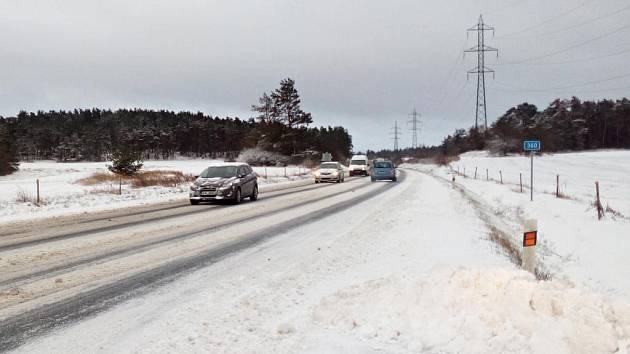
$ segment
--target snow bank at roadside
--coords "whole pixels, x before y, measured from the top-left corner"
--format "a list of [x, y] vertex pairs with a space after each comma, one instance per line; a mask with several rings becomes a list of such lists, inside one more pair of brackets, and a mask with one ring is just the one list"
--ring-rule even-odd
[[314, 320], [324, 327], [358, 337], [363, 341], [381, 343], [389, 348], [393, 346], [403, 351], [435, 353], [450, 353], [461, 352], [462, 348], [471, 353], [613, 353], [619, 351], [619, 345], [630, 338], [630, 306], [626, 303], [610, 302], [600, 295], [585, 293], [562, 281], [536, 281], [532, 275], [523, 271], [497, 268], [481, 269], [459, 268], [436, 268], [423, 277], [412, 279], [409, 275], [395, 276], [373, 280], [341, 290], [323, 299], [313, 312]]
[[[623, 211], [630, 207], [630, 189], [623, 184], [630, 174], [630, 150], [575, 153], [551, 154], [535, 158], [534, 202], [530, 201], [529, 191], [526, 187], [522, 194], [518, 186], [518, 170], [523, 169], [524, 183], [529, 169], [529, 158], [520, 156], [491, 157], [484, 150], [463, 154], [460, 160], [446, 167], [427, 164], [406, 165], [407, 168], [422, 171], [450, 184], [453, 172], [460, 171], [456, 176], [455, 185], [467, 198], [475, 202], [479, 212], [489, 217], [490, 222], [509, 237], [512, 244], [521, 249], [523, 226], [525, 219], [536, 219], [538, 223], [538, 238], [537, 255], [539, 264], [554, 278], [565, 278], [600, 292], [630, 297], [630, 257], [630, 218], [609, 213], [603, 220], [598, 220], [596, 211], [592, 204], [594, 189], [594, 175], [605, 176], [602, 202], [611, 204]], [[568, 194], [571, 198], [558, 198], [549, 190], [557, 172], [561, 170], [561, 192]], [[500, 183], [499, 169], [503, 172], [504, 184]], [[489, 168], [490, 180], [486, 180], [485, 168]], [[478, 176], [474, 178], [474, 166], [478, 166]], [[566, 186], [562, 186], [564, 179]]]

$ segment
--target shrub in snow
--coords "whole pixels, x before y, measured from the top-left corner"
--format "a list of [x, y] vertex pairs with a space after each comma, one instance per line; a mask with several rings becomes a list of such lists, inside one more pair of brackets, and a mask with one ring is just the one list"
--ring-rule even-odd
[[243, 162], [255, 166], [286, 166], [289, 160], [289, 157], [273, 152], [263, 150], [261, 149], [256, 148], [252, 149], [247, 149], [242, 151], [239, 155], [237, 159], [238, 162]]
[[118, 175], [131, 176], [135, 175], [143, 166], [141, 153], [134, 152], [127, 150], [118, 150], [113, 152], [110, 158], [113, 164], [106, 166], [110, 171]]

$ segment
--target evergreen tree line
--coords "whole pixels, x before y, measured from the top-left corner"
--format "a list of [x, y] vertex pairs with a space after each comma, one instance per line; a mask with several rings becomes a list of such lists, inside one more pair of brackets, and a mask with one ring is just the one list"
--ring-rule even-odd
[[14, 134], [12, 134], [13, 130], [10, 125], [6, 120], [0, 119], [0, 176], [3, 175], [9, 174], [17, 170], [18, 166], [18, 154], [16, 150], [16, 139]]
[[104, 161], [116, 151], [124, 151], [138, 154], [145, 159], [170, 159], [177, 154], [190, 157], [235, 158], [240, 151], [249, 148], [258, 148], [287, 155], [303, 155], [315, 152], [331, 152], [337, 158], [347, 158], [352, 148], [352, 138], [344, 127], [308, 127], [312, 122], [311, 114], [303, 111], [300, 106], [301, 102], [293, 80], [284, 78], [278, 88], [269, 95], [263, 94], [258, 105], [251, 106], [258, 116], [246, 120], [214, 117], [198, 112], [175, 112], [162, 110], [132, 109], [106, 110], [98, 109], [59, 111], [20, 112], [16, 117], [0, 118], [0, 174], [9, 174], [17, 168], [17, 161], [52, 159], [59, 161]]
[[[4, 151], [10, 151], [13, 158], [23, 161], [50, 159], [61, 161], [103, 161], [115, 150], [124, 149], [142, 153], [145, 159], [166, 159], [174, 157], [175, 153], [192, 157], [228, 157], [250, 147], [261, 147], [288, 155], [294, 150], [318, 149], [323, 151], [330, 147], [347, 156], [351, 148], [351, 138], [346, 129], [339, 127], [323, 127], [319, 128], [305, 127], [289, 128], [280, 123], [269, 125], [249, 119], [211, 117], [201, 113], [162, 111], [139, 109], [122, 109], [114, 111], [108, 110], [93, 109], [87, 110], [38, 112], [34, 113], [20, 112], [17, 117], [0, 118], [0, 141]], [[276, 140], [288, 136], [296, 136], [294, 143]]]
[[539, 111], [535, 105], [524, 103], [510, 109], [493, 123], [486, 133], [472, 129], [467, 131], [460, 129], [445, 138], [441, 146], [443, 154], [451, 156], [472, 150], [486, 149], [498, 154], [522, 152], [522, 144], [524, 140], [541, 140], [543, 152], [575, 151], [610, 148], [630, 148], [630, 100], [624, 98], [619, 100], [583, 101], [574, 97], [566, 100], [556, 99], [544, 111]]
[[497, 154], [517, 153], [522, 152], [523, 140], [542, 140], [542, 152], [575, 151], [611, 148], [630, 148], [630, 100], [625, 98], [617, 100], [584, 101], [574, 97], [566, 100], [556, 99], [542, 112], [535, 105], [524, 103], [510, 109], [493, 123], [485, 133], [480, 129], [459, 129], [446, 137], [440, 145], [424, 147], [403, 149], [395, 151], [388, 149], [377, 151], [368, 151], [368, 156], [388, 158], [400, 162], [402, 157], [427, 158], [435, 158], [439, 161], [448, 161], [448, 156], [454, 156], [468, 151], [485, 149]]

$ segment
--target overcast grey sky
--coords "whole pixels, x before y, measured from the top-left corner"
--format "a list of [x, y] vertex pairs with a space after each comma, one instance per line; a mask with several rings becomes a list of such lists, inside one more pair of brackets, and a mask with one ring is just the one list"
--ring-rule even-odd
[[[386, 148], [392, 145], [388, 133], [396, 120], [403, 126], [414, 105], [422, 115], [421, 143], [436, 144], [456, 128], [474, 124], [476, 78], [466, 79], [466, 71], [476, 65], [476, 56], [468, 55], [463, 60], [462, 49], [476, 44], [476, 37], [467, 38], [465, 30], [475, 24], [480, 13], [496, 30], [496, 36], [488, 35], [487, 44], [499, 49], [499, 59], [488, 54], [487, 64], [496, 70], [496, 80], [487, 80], [488, 116], [492, 121], [511, 106], [526, 101], [543, 107], [556, 96], [567, 97], [574, 94], [584, 98], [621, 97], [630, 90], [630, 20], [630, 3], [626, 0], [514, 0], [428, 1], [330, 0], [294, 1], [284, 0], [236, 1], [88, 0], [42, 1], [23, 0], [0, 2], [0, 115], [11, 116], [22, 110], [141, 107], [160, 109], [201, 111], [220, 116], [252, 117], [249, 108], [264, 91], [272, 91], [285, 76], [295, 79], [305, 110], [312, 112], [316, 125], [343, 125], [351, 131], [356, 150]], [[410, 146], [411, 134], [405, 128], [400, 145]]]

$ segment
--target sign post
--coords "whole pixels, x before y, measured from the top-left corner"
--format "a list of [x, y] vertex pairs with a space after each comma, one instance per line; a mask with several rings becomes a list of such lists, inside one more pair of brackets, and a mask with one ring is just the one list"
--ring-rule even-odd
[[537, 220], [533, 219], [525, 220], [523, 236], [523, 245], [522, 266], [524, 269], [534, 274], [535, 274], [536, 259], [535, 250], [537, 242]]
[[540, 151], [541, 147], [541, 142], [538, 140], [527, 140], [523, 142], [523, 147], [524, 151], [529, 151], [530, 153], [530, 161], [531, 159], [530, 166], [530, 201], [533, 201], [533, 162], [534, 152], [536, 151]]

